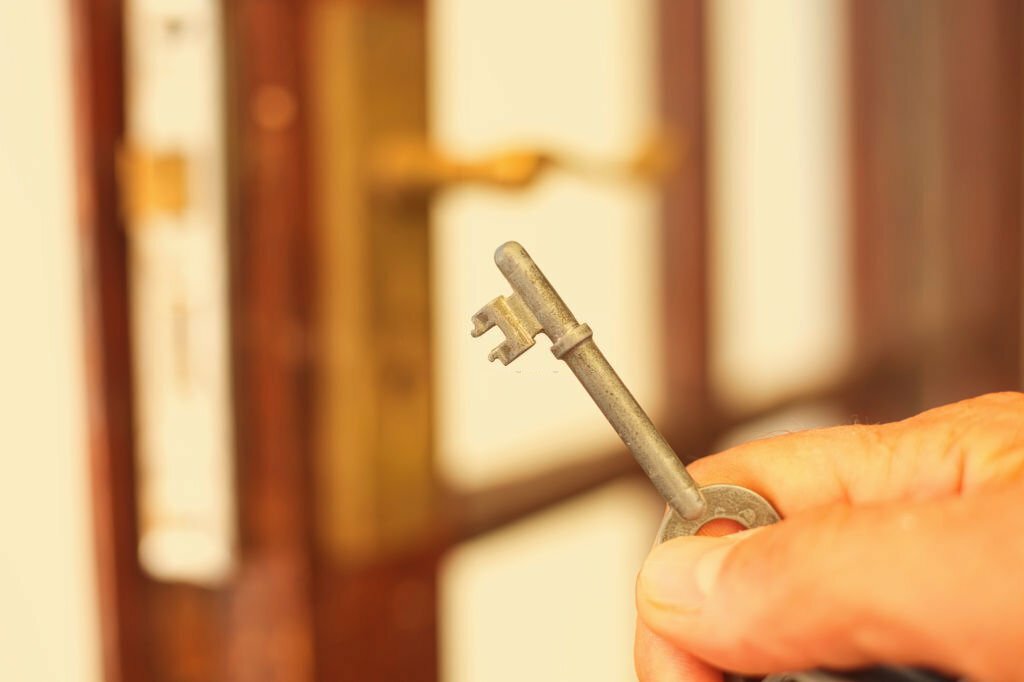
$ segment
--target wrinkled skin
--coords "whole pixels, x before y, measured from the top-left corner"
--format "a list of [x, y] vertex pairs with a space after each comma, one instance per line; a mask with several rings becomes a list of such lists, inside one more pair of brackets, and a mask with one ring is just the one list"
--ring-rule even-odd
[[721, 537], [678, 538], [653, 549], [637, 579], [638, 626], [634, 653], [640, 680], [721, 680], [721, 669], [753, 675], [818, 667], [849, 668], [881, 663], [916, 665], [981, 680], [1024, 680], [1024, 394], [1000, 392], [946, 406], [891, 424], [845, 426], [790, 434], [749, 443], [695, 462], [689, 469], [699, 484], [734, 483], [756, 490], [772, 502], [784, 519], [773, 526]]

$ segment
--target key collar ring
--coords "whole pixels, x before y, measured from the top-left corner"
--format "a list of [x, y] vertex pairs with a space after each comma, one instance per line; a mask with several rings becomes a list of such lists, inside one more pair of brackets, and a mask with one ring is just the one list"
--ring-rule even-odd
[[780, 521], [780, 516], [774, 508], [764, 497], [745, 487], [729, 484], [713, 484], [699, 488], [707, 501], [704, 513], [691, 520], [684, 519], [670, 509], [666, 512], [657, 536], [657, 544], [677, 537], [695, 535], [701, 527], [716, 519], [731, 519], [748, 529], [771, 524]]

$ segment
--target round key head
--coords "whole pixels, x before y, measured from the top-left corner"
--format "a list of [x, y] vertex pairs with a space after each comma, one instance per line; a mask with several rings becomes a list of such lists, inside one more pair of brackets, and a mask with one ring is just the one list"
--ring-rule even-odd
[[741, 486], [726, 484], [713, 484], [700, 488], [706, 501], [705, 513], [695, 519], [687, 520], [670, 510], [664, 516], [657, 538], [657, 544], [676, 537], [695, 535], [699, 529], [711, 521], [718, 519], [727, 519], [735, 521], [748, 529], [771, 524], [780, 520], [779, 515], [769, 502], [757, 493]]

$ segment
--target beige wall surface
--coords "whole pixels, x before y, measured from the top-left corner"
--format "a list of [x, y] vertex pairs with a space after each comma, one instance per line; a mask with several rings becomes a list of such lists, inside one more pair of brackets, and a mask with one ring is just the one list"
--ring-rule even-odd
[[850, 355], [850, 319], [847, 263], [846, 210], [845, 32], [843, 0], [780, 0], [769, 3], [723, 0], [709, 4], [707, 26], [710, 66], [709, 114], [713, 133], [710, 150], [713, 380], [724, 398], [737, 405], [760, 404], [779, 393], [834, 378], [844, 369]]
[[442, 679], [448, 682], [591, 681], [621, 681], [633, 678], [632, 641], [636, 617], [633, 590], [637, 571], [651, 544], [663, 507], [642, 481], [628, 481], [607, 486], [546, 513], [468, 543], [450, 554], [444, 566], [441, 585]]
[[100, 679], [100, 672], [86, 456], [79, 280], [75, 239], [67, 2], [60, 0], [0, 1], [0, 196], [0, 479], [0, 678], [41, 682], [86, 682]]

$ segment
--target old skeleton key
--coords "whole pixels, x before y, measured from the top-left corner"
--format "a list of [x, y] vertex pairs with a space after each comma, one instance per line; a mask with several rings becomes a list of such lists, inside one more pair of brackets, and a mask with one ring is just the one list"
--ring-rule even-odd
[[[658, 543], [683, 535], [692, 535], [711, 520], [723, 518], [733, 520], [748, 528], [771, 524], [779, 520], [778, 514], [766, 500], [754, 491], [736, 485], [718, 484], [698, 487], [674, 452], [615, 372], [594, 342], [590, 326], [579, 323], [524, 248], [515, 242], [508, 242], [496, 250], [495, 262], [513, 288], [514, 294], [494, 299], [473, 316], [473, 336], [479, 336], [496, 325], [505, 334], [505, 340], [490, 352], [489, 360], [499, 360], [506, 365], [533, 346], [535, 336], [543, 331], [552, 342], [551, 353], [567, 363], [606, 417], [670, 507], [659, 530]], [[928, 671], [906, 668], [877, 667], [849, 672], [815, 670], [769, 676], [762, 682], [953, 682], [950, 678]], [[728, 680], [749, 680], [735, 675], [727, 675]]]
[[627, 388], [594, 342], [591, 327], [577, 320], [525, 249], [516, 242], [507, 242], [495, 251], [495, 262], [512, 287], [514, 294], [495, 298], [474, 315], [472, 335], [478, 337], [496, 325], [505, 335], [505, 340], [490, 352], [489, 358], [507, 365], [534, 345], [534, 337], [542, 331], [552, 342], [551, 352], [567, 364], [601, 410], [669, 506], [658, 536], [659, 542], [683, 535], [692, 535], [712, 519], [732, 519], [747, 528], [770, 524], [780, 520], [777, 512], [762, 496], [741, 486], [722, 484], [699, 487], [686, 470], [684, 465]]

